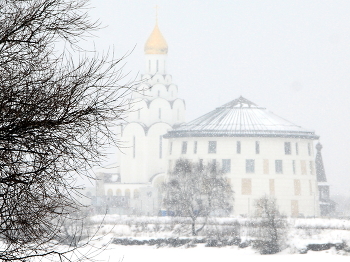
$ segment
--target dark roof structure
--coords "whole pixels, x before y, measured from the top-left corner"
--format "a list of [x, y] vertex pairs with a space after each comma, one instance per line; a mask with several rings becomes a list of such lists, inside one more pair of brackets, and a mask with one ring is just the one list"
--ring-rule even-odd
[[317, 143], [316, 147], [317, 151], [315, 161], [316, 169], [317, 181], [320, 182], [327, 182], [326, 174], [325, 171], [322, 156], [321, 152], [322, 148], [322, 145], [319, 143]]
[[184, 124], [170, 131], [164, 136], [165, 138], [182, 137], [283, 137], [311, 139], [318, 139], [318, 136], [312, 131], [305, 129], [286, 120], [274, 114], [263, 107], [261, 107], [241, 96], [241, 97], [223, 105], [208, 113], [190, 122]]

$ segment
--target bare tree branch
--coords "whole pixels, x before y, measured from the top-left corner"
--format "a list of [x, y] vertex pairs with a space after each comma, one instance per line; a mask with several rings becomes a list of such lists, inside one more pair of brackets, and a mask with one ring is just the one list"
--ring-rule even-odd
[[[192, 221], [192, 235], [197, 235], [205, 226], [210, 215], [214, 212], [220, 211], [229, 214], [232, 208], [233, 200], [233, 192], [227, 180], [219, 168], [215, 165], [201, 166], [198, 162], [198, 164], [193, 163], [186, 159], [179, 159], [176, 163], [173, 172], [170, 173], [167, 181], [164, 185], [164, 203], [168, 210], [176, 216], [183, 216], [190, 217]], [[198, 217], [204, 217], [205, 219], [203, 225], [196, 229], [196, 222]]]
[[5, 0], [0, 2], [0, 242], [4, 245], [0, 252], [0, 261], [26, 261], [33, 257], [57, 254], [60, 260], [67, 259], [66, 252], [59, 252], [55, 250], [62, 226], [70, 213], [79, 208], [76, 198], [77, 187], [74, 182], [77, 175], [88, 176], [87, 170], [93, 165], [98, 164], [103, 156], [101, 149], [113, 143], [118, 145], [111, 128], [123, 119], [127, 106], [129, 93], [133, 88], [132, 83], [119, 84], [123, 77], [120, 65], [121, 59], [106, 56], [81, 57], [77, 62], [63, 51], [56, 50], [56, 45], [59, 41], [67, 43], [77, 49], [79, 39], [89, 36], [98, 28], [99, 24], [90, 20], [87, 13], [87, 1], [57, 0]]

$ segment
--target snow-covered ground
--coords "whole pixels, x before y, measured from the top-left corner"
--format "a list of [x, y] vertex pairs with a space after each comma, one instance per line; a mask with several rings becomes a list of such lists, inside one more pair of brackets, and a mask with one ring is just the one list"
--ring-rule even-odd
[[[96, 253], [94, 259], [98, 261], [125, 262], [140, 262], [144, 261], [157, 262], [185, 262], [189, 261], [210, 262], [221, 261], [219, 262], [246, 261], [257, 261], [262, 262], [266, 261], [271, 262], [275, 261], [282, 262], [291, 261], [306, 262], [315, 261], [319, 262], [326, 261], [338, 262], [343, 261], [350, 261], [350, 257], [341, 252], [339, 252], [334, 249], [316, 252], [310, 251], [306, 254], [291, 254], [289, 249], [274, 255], [261, 255], [251, 248], [239, 249], [237, 246], [220, 248], [204, 247], [204, 245], [199, 245], [193, 248], [171, 248], [167, 247], [157, 248], [154, 246], [123, 246], [111, 244], [104, 246], [108, 241], [108, 235], [106, 237], [94, 243], [94, 247], [100, 247], [104, 249], [103, 251]], [[86, 247], [79, 251], [82, 254], [86, 255], [93, 254], [94, 248]]]
[[337, 251], [333, 250], [314, 252], [309, 251], [306, 255], [296, 254], [289, 254], [287, 250], [279, 254], [271, 255], [260, 255], [250, 248], [242, 249], [238, 249], [237, 247], [221, 248], [208, 248], [201, 246], [186, 249], [182, 248], [158, 248], [146, 246], [121, 246], [111, 245], [109, 249], [100, 254], [99, 258], [103, 261], [117, 261], [130, 262], [143, 261], [162, 262], [166, 261], [173, 262], [185, 262], [189, 261], [212, 262], [218, 261], [222, 262], [241, 261], [267, 261], [271, 262], [276, 261], [280, 262], [291, 261], [306, 262], [315, 261], [319, 262], [328, 260], [333, 262], [344, 261], [349, 261], [350, 257], [348, 256], [335, 255]]
[[[112, 233], [114, 237], [123, 238], [143, 239], [158, 238], [172, 238], [191, 237], [191, 233], [190, 226], [186, 222], [186, 218], [176, 218], [185, 225], [181, 227], [179, 223], [174, 223], [174, 219], [170, 217], [130, 217], [114, 215], [109, 215], [105, 216], [95, 216], [90, 220], [96, 225], [103, 223], [99, 233], [104, 234]], [[308, 219], [288, 219], [288, 245], [291, 249], [290, 252], [298, 253], [298, 250], [306, 249], [307, 245], [312, 244], [328, 244], [326, 243], [338, 244], [345, 243], [350, 246], [350, 220], [310, 218]], [[239, 237], [243, 242], [251, 239], [252, 228], [249, 226], [251, 219], [239, 218], [216, 218], [212, 227], [219, 228], [223, 230], [228, 230], [227, 226], [236, 223], [240, 225], [240, 232]], [[201, 232], [205, 237], [205, 231], [210, 225]]]
[[[350, 253], [342, 250], [337, 251], [334, 247], [328, 250], [320, 251], [307, 251], [307, 254], [299, 254], [301, 250], [312, 244], [324, 244], [331, 243], [336, 244], [345, 243], [350, 247], [350, 223], [348, 220], [326, 219], [303, 219], [289, 220], [288, 248], [277, 254], [271, 255], [261, 255], [255, 250], [250, 247], [240, 248], [236, 246], [216, 247], [205, 247], [205, 244], [198, 244], [194, 247], [158, 247], [155, 245], [138, 245], [128, 246], [113, 244], [111, 243], [113, 238], [128, 238], [142, 240], [161, 238], [191, 237], [190, 235], [184, 236], [176, 230], [177, 225], [170, 217], [125, 217], [112, 215], [108, 215], [103, 217], [97, 216], [91, 218], [90, 225], [94, 232], [99, 227], [98, 236], [89, 245], [79, 249], [76, 253], [79, 256], [93, 257], [96, 261], [109, 261], [138, 262], [142, 261], [159, 262], [170, 262], [174, 261], [179, 262], [195, 261], [206, 262], [214, 262], [218, 260], [221, 262], [239, 260], [246, 261], [288, 261], [309, 262], [314, 260], [318, 262], [332, 260], [332, 262], [345, 261], [350, 261]], [[226, 226], [235, 221], [241, 225], [241, 234], [248, 228], [248, 220], [237, 218], [221, 218], [216, 221], [218, 226]], [[241, 235], [243, 241], [245, 237]]]

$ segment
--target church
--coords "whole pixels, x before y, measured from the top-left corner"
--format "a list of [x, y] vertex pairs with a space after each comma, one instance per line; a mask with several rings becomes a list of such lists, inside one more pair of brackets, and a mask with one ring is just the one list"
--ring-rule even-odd
[[254, 214], [256, 200], [265, 195], [275, 197], [280, 210], [285, 215], [295, 217], [313, 217], [330, 213], [334, 209], [334, 205], [329, 199], [329, 188], [323, 166], [321, 154], [321, 145], [317, 144], [317, 156], [315, 162], [314, 142], [319, 139], [315, 132], [305, 129], [274, 114], [267, 109], [241, 96], [213, 110], [194, 120], [186, 123], [185, 119], [186, 107], [185, 101], [178, 97], [178, 88], [167, 71], [167, 60], [168, 46], [157, 22], [144, 47], [145, 57], [145, 65], [141, 83], [131, 98], [129, 111], [126, 121], [119, 129], [119, 139], [125, 143], [122, 150], [116, 155], [117, 164], [97, 171], [98, 179], [92, 205], [100, 208], [107, 207], [109, 213], [157, 216], [162, 208], [162, 197], [159, 189], [166, 179], [167, 173], [174, 165], [177, 159], [186, 158], [196, 162], [209, 163], [214, 161], [222, 168], [234, 192], [234, 202], [233, 215], [249, 216]]

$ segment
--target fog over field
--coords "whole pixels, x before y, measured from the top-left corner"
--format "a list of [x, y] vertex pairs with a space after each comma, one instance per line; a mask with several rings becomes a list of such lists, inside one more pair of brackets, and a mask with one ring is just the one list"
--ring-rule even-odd
[[162, 0], [35, 0], [29, 1], [7, 0], [0, 3], [0, 261], [7, 261], [182, 261], [204, 261], [242, 259], [267, 261], [280, 260], [332, 259], [343, 262], [350, 254], [350, 29], [350, 0], [302, 0], [266, 1]]
[[93, 8], [90, 13], [93, 19], [99, 19], [104, 27], [83, 45], [88, 49], [105, 50], [110, 47], [114, 48], [114, 55], [118, 57], [130, 53], [125, 59], [124, 73], [128, 73], [127, 79], [132, 79], [143, 73], [143, 47], [155, 24], [155, 5], [159, 6], [158, 13], [159, 27], [169, 45], [168, 60], [168, 71], [179, 88], [179, 97], [185, 99], [187, 108], [187, 120], [191, 120], [241, 95], [261, 106], [266, 107], [276, 114], [303, 127], [314, 130], [323, 145], [323, 158], [332, 195], [340, 194], [349, 196], [350, 172], [350, 135], [350, 105], [349, 101], [350, 87], [350, 17], [348, 13], [350, 2], [346, 0], [342, 1], [219, 1], [180, 0], [176, 1], [163, 0], [155, 1], [134, 0], [130, 1], [98, 1], [94, 0], [90, 3]]

